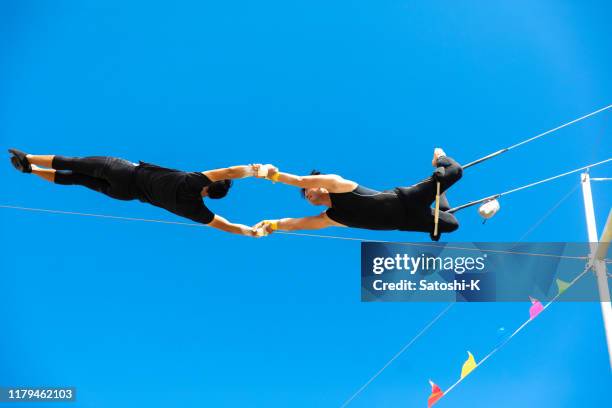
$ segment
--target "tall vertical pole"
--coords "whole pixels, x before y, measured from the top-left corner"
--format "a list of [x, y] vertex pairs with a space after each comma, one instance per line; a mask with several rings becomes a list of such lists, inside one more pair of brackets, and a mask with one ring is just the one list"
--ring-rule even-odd
[[590, 259], [595, 272], [597, 281], [603, 320], [608, 350], [611, 370], [612, 368], [612, 306], [610, 300], [610, 296], [605, 261], [596, 257], [598, 245], [598, 240], [596, 222], [593, 203], [590, 181], [590, 177], [588, 173], [584, 173], [580, 175], [583, 194], [588, 235], [591, 249], [591, 254]]

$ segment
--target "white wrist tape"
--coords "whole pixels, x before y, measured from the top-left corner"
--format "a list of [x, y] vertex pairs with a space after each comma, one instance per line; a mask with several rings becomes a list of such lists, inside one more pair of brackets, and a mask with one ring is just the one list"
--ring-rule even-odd
[[271, 167], [270, 165], [262, 165], [258, 170], [258, 174], [256, 174], [260, 177], [267, 177], [268, 175], [268, 173]]

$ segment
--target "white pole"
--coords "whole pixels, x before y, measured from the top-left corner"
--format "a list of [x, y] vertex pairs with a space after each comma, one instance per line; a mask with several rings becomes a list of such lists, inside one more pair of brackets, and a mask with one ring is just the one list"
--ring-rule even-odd
[[610, 300], [610, 294], [608, 284], [605, 261], [596, 257], [598, 242], [596, 223], [589, 174], [584, 172], [581, 176], [581, 180], [587, 225], [588, 237], [591, 247], [591, 260], [596, 275], [605, 333], [606, 337], [611, 370], [612, 368], [612, 306]]
[[598, 259], [603, 260], [606, 258], [612, 239], [612, 209], [611, 209], [608, 216], [606, 223], [604, 227], [604, 230], [599, 240], [598, 248], [595, 257]]

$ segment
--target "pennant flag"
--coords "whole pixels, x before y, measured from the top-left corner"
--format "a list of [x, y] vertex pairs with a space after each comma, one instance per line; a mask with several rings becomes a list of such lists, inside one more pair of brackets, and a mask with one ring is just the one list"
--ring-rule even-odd
[[462, 367], [461, 374], [461, 380], [465, 377], [472, 371], [476, 368], [476, 362], [473, 355], [468, 351], [468, 358], [464, 363]]
[[431, 394], [428, 399], [428, 408], [431, 408], [444, 394], [442, 390], [434, 383], [430, 380], [429, 381], [430, 385], [431, 383], [432, 390]]
[[565, 292], [570, 285], [569, 283], [564, 281], [560, 279], [557, 279], [556, 281], [558, 288], [558, 293], [559, 295]]
[[529, 297], [532, 304], [532, 305], [529, 310], [530, 318], [530, 319], [534, 319], [539, 313], [543, 311], [543, 306], [540, 301], [532, 297]]

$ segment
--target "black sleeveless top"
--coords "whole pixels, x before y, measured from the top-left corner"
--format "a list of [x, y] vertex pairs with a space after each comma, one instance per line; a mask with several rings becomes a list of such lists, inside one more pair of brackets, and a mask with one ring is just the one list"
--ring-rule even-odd
[[405, 228], [408, 224], [408, 216], [406, 208], [395, 190], [380, 192], [359, 185], [353, 191], [345, 193], [330, 193], [330, 197], [332, 205], [326, 212], [327, 216], [334, 221], [349, 227], [377, 230], [393, 230]]

